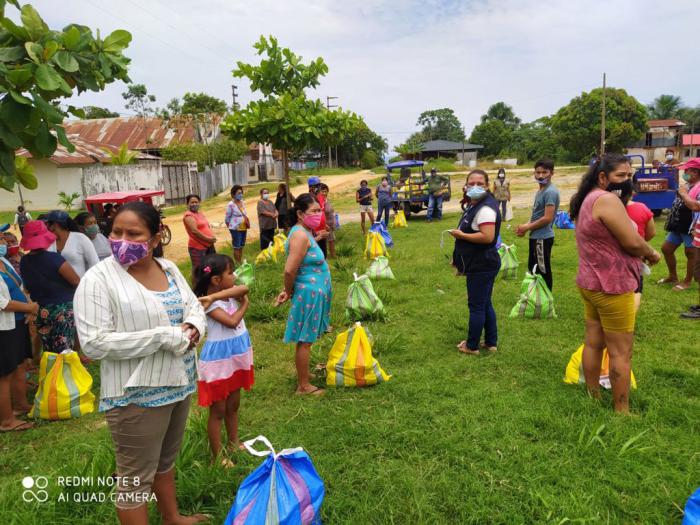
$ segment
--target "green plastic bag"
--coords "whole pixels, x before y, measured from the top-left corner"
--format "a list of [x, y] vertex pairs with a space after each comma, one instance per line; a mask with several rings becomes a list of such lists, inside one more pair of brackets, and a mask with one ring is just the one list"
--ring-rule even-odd
[[509, 314], [511, 318], [520, 317], [531, 319], [537, 319], [556, 318], [553, 296], [542, 276], [535, 273], [537, 266], [535, 265], [532, 271], [527, 273], [522, 283], [520, 298]]
[[504, 280], [517, 278], [517, 275], [519, 263], [517, 256], [517, 247], [514, 245], [501, 244], [498, 251], [501, 261], [501, 267], [500, 272]]
[[234, 274], [236, 278], [236, 282], [243, 285], [247, 286], [251, 286], [254, 280], [254, 266], [250, 263], [249, 263], [244, 259], [243, 263], [235, 270]]
[[383, 318], [385, 312], [383, 303], [376, 293], [368, 276], [364, 275], [358, 276], [354, 273], [355, 281], [349, 285], [346, 303], [346, 315], [350, 320], [357, 321], [364, 319]]
[[366, 275], [372, 279], [395, 279], [394, 275], [389, 265], [389, 261], [387, 257], [383, 256], [379, 256], [373, 260], [369, 267]]

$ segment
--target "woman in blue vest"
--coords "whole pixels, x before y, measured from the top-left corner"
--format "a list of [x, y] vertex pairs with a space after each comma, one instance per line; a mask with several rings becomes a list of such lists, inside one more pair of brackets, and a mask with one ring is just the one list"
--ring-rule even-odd
[[[459, 351], [466, 354], [478, 355], [481, 347], [493, 352], [497, 351], [497, 321], [491, 298], [496, 277], [500, 269], [500, 259], [496, 246], [500, 228], [501, 220], [497, 201], [489, 191], [489, 182], [487, 173], [482, 170], [472, 170], [467, 177], [467, 195], [469, 202], [456, 230], [448, 230], [456, 240], [453, 255], [453, 264], [460, 275], [466, 275], [469, 313], [468, 338], [457, 345]], [[484, 334], [484, 342], [480, 343], [482, 331]]]

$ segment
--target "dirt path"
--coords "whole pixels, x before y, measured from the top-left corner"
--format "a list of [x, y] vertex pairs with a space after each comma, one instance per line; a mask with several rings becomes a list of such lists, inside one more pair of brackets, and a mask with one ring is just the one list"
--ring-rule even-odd
[[[532, 204], [536, 187], [532, 177], [532, 169], [509, 170], [508, 174], [517, 174], [509, 177], [512, 195], [511, 205], [516, 209], [529, 208]], [[182, 219], [182, 213], [165, 218], [165, 223], [170, 226], [173, 236], [171, 243], [166, 247], [167, 257], [176, 262], [181, 262], [188, 259], [187, 244], [187, 236]], [[328, 185], [332, 195], [342, 195], [353, 190], [362, 178], [369, 180], [376, 179], [384, 175], [365, 170], [354, 173], [321, 177], [322, 181]], [[213, 227], [217, 240], [216, 246], [220, 248], [231, 243], [230, 235], [223, 221], [227, 204], [225, 202], [203, 210]], [[568, 206], [568, 202], [575, 191], [583, 171], [564, 175], [556, 175], [554, 182], [560, 191], [562, 206]], [[251, 228], [248, 233], [247, 243], [259, 239], [259, 230], [256, 209], [259, 198], [246, 198], [245, 203], [251, 223]], [[453, 181], [453, 198], [443, 206], [443, 213], [457, 212], [461, 211], [459, 202], [461, 198], [461, 184], [457, 184]], [[338, 213], [341, 225], [360, 222], [360, 212], [342, 209]], [[292, 187], [292, 194], [297, 195], [306, 191], [307, 187], [303, 185]], [[413, 220], [425, 220], [425, 212], [422, 212]]]
[[[176, 262], [181, 262], [189, 258], [187, 248], [188, 238], [183, 221], [184, 213], [168, 217], [163, 221], [170, 227], [172, 234], [172, 241], [165, 249], [168, 258]], [[209, 220], [217, 239], [216, 247], [220, 248], [231, 243], [230, 233], [224, 223], [227, 201], [212, 207], [205, 207], [203, 211]], [[382, 176], [367, 170], [363, 170], [349, 174], [328, 176], [321, 176], [321, 181], [328, 185], [331, 192], [339, 192], [350, 189], [359, 185], [359, 181], [363, 178], [370, 180]], [[256, 208], [259, 197], [245, 199], [245, 205], [251, 224], [251, 228], [248, 233], [247, 239], [248, 243], [259, 238], [259, 229]], [[298, 185], [291, 189], [293, 195], [298, 195], [307, 191], [307, 185]]]

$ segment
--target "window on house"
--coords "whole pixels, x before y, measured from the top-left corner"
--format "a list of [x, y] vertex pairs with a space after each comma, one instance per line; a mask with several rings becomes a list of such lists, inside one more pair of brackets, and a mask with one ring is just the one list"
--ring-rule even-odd
[[650, 133], [646, 133], [645, 140], [645, 146], [649, 147], [652, 146], [652, 134]]

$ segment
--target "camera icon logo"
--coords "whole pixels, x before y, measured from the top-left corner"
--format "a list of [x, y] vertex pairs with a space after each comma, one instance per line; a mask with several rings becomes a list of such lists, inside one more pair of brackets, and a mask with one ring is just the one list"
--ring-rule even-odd
[[35, 476], [37, 477], [28, 476], [23, 478], [21, 482], [24, 489], [22, 496], [23, 501], [28, 503], [34, 501], [42, 504], [48, 500], [48, 492], [45, 490], [48, 486], [48, 479], [44, 476]]

